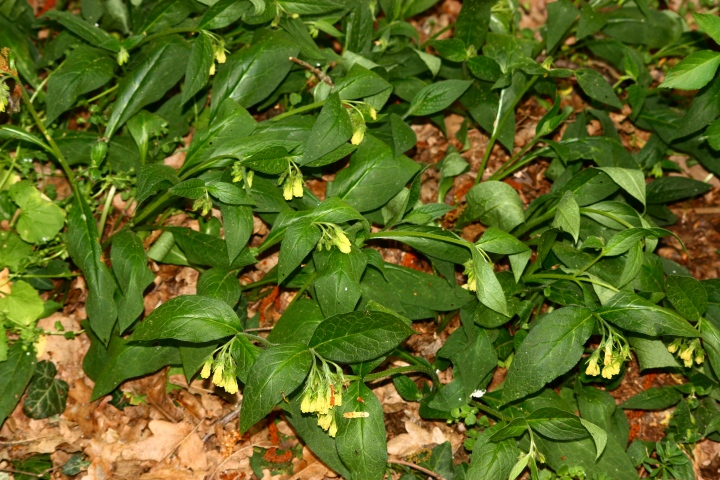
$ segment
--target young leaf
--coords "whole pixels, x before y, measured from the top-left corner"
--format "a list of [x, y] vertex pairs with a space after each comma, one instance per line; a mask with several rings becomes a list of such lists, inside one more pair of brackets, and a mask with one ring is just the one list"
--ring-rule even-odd
[[196, 295], [183, 295], [171, 299], [158, 307], [137, 326], [130, 337], [130, 341], [149, 341], [167, 339], [198, 343], [214, 341], [234, 335], [242, 331], [238, 317], [228, 304], [215, 298]]
[[607, 81], [597, 70], [588, 68], [581, 68], [575, 72], [578, 83], [584, 92], [591, 98], [599, 101], [612, 107], [618, 108], [622, 108], [622, 104], [614, 92], [611, 86]]
[[404, 117], [405, 118], [411, 115], [418, 116], [426, 116], [440, 111], [448, 107], [464, 93], [471, 85], [473, 81], [457, 80], [445, 80], [430, 84], [418, 92], [414, 97], [409, 108]]
[[144, 308], [143, 292], [155, 280], [155, 276], [148, 267], [148, 259], [142, 242], [136, 234], [128, 229], [124, 229], [113, 237], [111, 256], [113, 270], [122, 294], [117, 302], [118, 310], [118, 320], [121, 335], [143, 312]]
[[720, 62], [720, 53], [715, 52], [708, 50], [700, 50], [689, 55], [668, 71], [663, 81], [659, 87], [664, 88], [674, 88], [686, 90], [693, 90], [701, 88], [711, 81], [714, 76]]
[[[343, 395], [343, 405], [336, 408], [336, 420], [338, 427], [336, 439], [337, 451], [342, 461], [351, 473], [351, 480], [380, 479], [386, 470], [387, 450], [383, 408], [375, 395], [363, 382], [352, 382]], [[354, 414], [354, 417], [346, 418], [347, 414]], [[368, 416], [359, 416], [360, 413]]]
[[284, 397], [292, 394], [304, 381], [309, 371], [313, 361], [313, 355], [306, 346], [294, 344], [290, 345], [273, 346], [262, 352], [253, 365], [248, 374], [240, 417], [240, 432], [243, 433], [268, 414]]
[[595, 322], [592, 311], [583, 307], [564, 307], [540, 318], [520, 346], [509, 369], [502, 398], [506, 403], [526, 396], [537, 391], [546, 384], [568, 371], [575, 366], [582, 356], [585, 343], [592, 333]]
[[352, 312], [336, 315], [327, 319], [318, 325], [310, 341], [309, 346], [322, 356], [332, 361], [344, 363], [355, 363], [374, 359], [392, 350], [410, 335], [416, 332], [397, 316], [377, 311], [367, 311], [365, 312]]
[[595, 314], [625, 330], [639, 333], [653, 337], [664, 335], [686, 337], [696, 337], [700, 334], [683, 318], [673, 311], [659, 306], [633, 293], [627, 292], [619, 292], [611, 298], [601, 307], [595, 310]]
[[57, 371], [54, 363], [49, 361], [42, 361], [37, 363], [23, 406], [23, 410], [25, 414], [34, 419], [42, 419], [60, 414], [65, 410], [67, 397], [69, 386], [65, 381], [55, 378]]

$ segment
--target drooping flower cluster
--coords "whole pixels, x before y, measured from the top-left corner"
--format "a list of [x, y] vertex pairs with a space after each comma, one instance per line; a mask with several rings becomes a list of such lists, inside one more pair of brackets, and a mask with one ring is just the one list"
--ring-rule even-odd
[[366, 116], [369, 116], [373, 120], [377, 120], [377, 113], [374, 107], [364, 102], [359, 102], [346, 101], [342, 102], [351, 108], [350, 115], [351, 125], [353, 132], [351, 139], [351, 143], [354, 145], [359, 145], [363, 140], [367, 128], [366, 125]]
[[235, 162], [232, 167], [233, 182], [237, 183], [245, 180], [248, 186], [252, 187], [254, 176], [254, 171], [246, 168], [242, 166], [241, 162]]
[[224, 39], [216, 35], [206, 31], [202, 33], [209, 35], [212, 41], [213, 57], [213, 62], [211, 65], [209, 74], [214, 76], [216, 69], [216, 64], [222, 64], [226, 63], [226, 52]]
[[474, 269], [474, 263], [472, 258], [463, 264], [464, 268], [464, 275], [466, 275], [468, 279], [466, 284], [461, 287], [465, 289], [471, 291], [477, 291], [477, 282], [476, 275]]
[[304, 182], [302, 173], [299, 167], [294, 162], [288, 161], [288, 170], [280, 176], [278, 180], [278, 185], [283, 185], [283, 195], [285, 200], [289, 201], [296, 197], [303, 197], [303, 192]]
[[235, 338], [226, 344], [218, 348], [204, 363], [201, 372], [201, 377], [204, 379], [210, 378], [212, 373], [212, 382], [217, 386], [223, 388], [230, 394], [236, 394], [238, 390], [236, 371], [236, 363], [232, 355], [232, 348]]
[[342, 391], [344, 380], [342, 369], [333, 364], [336, 372], [332, 372], [327, 362], [318, 358], [312, 367], [304, 389], [300, 407], [303, 413], [315, 413], [318, 418], [318, 425], [329, 433], [330, 437], [335, 437], [337, 432], [334, 408], [342, 405]]
[[335, 245], [342, 253], [349, 254], [352, 249], [352, 244], [342, 229], [338, 225], [331, 223], [316, 223], [316, 225], [320, 227], [322, 231], [322, 235], [317, 245], [318, 251], [322, 250], [323, 246], [326, 250], [330, 250]]
[[[602, 374], [603, 378], [609, 379], [620, 373], [623, 362], [631, 358], [629, 345], [626, 340], [615, 332], [610, 331], [597, 348], [591, 355], [588, 361], [585, 373], [591, 376], [596, 376]], [[601, 369], [600, 362], [601, 352], [603, 356]]]
[[206, 193], [198, 198], [193, 202], [192, 210], [194, 211], [201, 210], [201, 214], [204, 216], [208, 214], [212, 208], [212, 202], [209, 197], [210, 196]]
[[694, 339], [690, 340], [686, 339], [675, 339], [668, 347], [668, 351], [673, 354], [679, 352], [678, 355], [683, 361], [686, 368], [692, 367], [693, 361], [699, 365], [705, 362], [705, 352], [699, 339]]

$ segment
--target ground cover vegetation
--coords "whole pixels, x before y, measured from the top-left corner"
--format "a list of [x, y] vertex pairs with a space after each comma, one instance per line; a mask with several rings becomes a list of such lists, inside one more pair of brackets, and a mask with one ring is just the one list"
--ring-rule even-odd
[[[546, 4], [547, 23], [535, 29], [519, 27], [523, 6], [513, 0], [465, 0], [454, 23], [421, 40], [414, 21], [436, 8], [437, 0], [90, 0], [62, 2], [38, 15], [25, 0], [5, 0], [0, 5], [0, 270], [0, 423], [18, 407], [31, 419], [62, 415], [69, 387], [50, 360], [36, 360], [49, 336], [87, 336], [91, 344], [82, 366], [94, 385], [92, 401], [117, 395], [123, 382], [170, 367], [188, 380], [206, 379], [229, 395], [242, 394], [237, 427], [243, 435], [279, 411], [309, 450], [340, 476], [359, 480], [385, 477], [466, 479], [574, 479], [695, 478], [691, 450], [701, 439], [720, 440], [720, 280], [696, 280], [680, 265], [655, 253], [677, 217], [667, 205], [706, 193], [712, 185], [686, 176], [670, 156], [680, 153], [712, 174], [720, 174], [720, 17], [702, 5], [688, 3], [676, 12], [655, 1], [561, 0]], [[464, 461], [454, 461], [450, 443], [442, 443], [413, 462], [389, 462], [383, 406], [372, 389], [391, 382], [403, 400], [417, 405], [422, 419], [444, 422], [465, 433]], [[179, 295], [147, 310], [145, 299], [161, 265], [188, 266], [200, 273], [195, 294]], [[447, 135], [446, 115], [465, 117], [443, 160], [432, 165], [413, 160], [419, 127], [431, 123]], [[680, 384], [648, 389], [618, 405], [609, 393], [623, 384], [630, 361], [643, 370], [670, 372], [684, 379]], [[77, 276], [84, 278], [86, 321], [76, 330], [38, 328], [38, 321], [63, 308]], [[630, 441], [626, 410], [662, 410], [675, 407], [660, 441]], [[431, 319], [445, 342], [430, 359], [407, 348], [415, 323]], [[541, 164], [552, 186], [526, 204], [511, 180], [529, 166]], [[249, 308], [275, 290], [295, 294], [273, 326], [261, 325], [261, 312]], [[530, 99], [544, 111], [530, 139], [516, 146], [516, 109]], [[650, 137], [629, 148], [612, 120], [620, 113]], [[428, 268], [418, 269], [388, 261], [386, 248], [410, 250]], [[472, 169], [465, 157], [473, 129], [485, 135], [482, 158]], [[422, 201], [423, 180], [431, 170], [437, 180], [435, 200]], [[30, 459], [16, 468], [47, 477], [51, 465]], [[81, 455], [61, 467], [64, 475], [76, 475], [88, 466]], [[246, 274], [268, 257], [277, 263], [251, 282]], [[475, 184], [460, 194], [454, 180], [474, 172]], [[602, 134], [588, 135], [589, 122], [599, 122]], [[618, 73], [612, 85], [598, 63]], [[116, 198], [129, 212], [119, 215]], [[255, 473], [274, 466], [254, 464]]]

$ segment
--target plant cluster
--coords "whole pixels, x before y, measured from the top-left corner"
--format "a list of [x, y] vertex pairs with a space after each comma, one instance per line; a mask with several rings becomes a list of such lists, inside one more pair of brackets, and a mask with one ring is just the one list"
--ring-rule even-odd
[[[375, 381], [389, 377], [407, 402], [418, 402], [422, 418], [465, 424], [470, 462], [454, 465], [449, 444], [440, 445], [419, 464], [445, 478], [514, 479], [528, 472], [532, 479], [634, 479], [642, 469], [656, 478], [695, 478], [688, 454], [701, 438], [720, 439], [720, 280], [694, 280], [683, 267], [654, 253], [676, 217], [666, 205], [709, 191], [707, 183], [665, 173], [683, 170], [669, 156], [678, 152], [720, 175], [720, 52], [720, 17], [658, 9], [657, 1], [560, 0], [547, 4], [548, 22], [537, 30], [521, 29], [518, 0], [465, 0], [456, 22], [422, 41], [413, 23], [438, 0], [156, 0], [63, 2], [36, 19], [26, 1], [10, 0], [0, 4], [0, 159], [0, 269], [0, 422], [6, 420], [27, 389], [23, 410], [36, 419], [62, 413], [67, 389], [50, 362], [35, 362], [45, 335], [80, 333], [39, 329], [36, 322], [61, 308], [78, 269], [87, 286], [85, 333], [92, 341], [83, 369], [94, 382], [93, 400], [114, 393], [123, 381], [170, 366], [181, 368], [187, 379], [207, 378], [230, 394], [242, 393], [239, 428], [244, 434], [278, 406], [308, 447], [343, 478], [378, 479], [400, 467], [408, 480], [421, 473], [388, 463], [383, 408], [372, 390]], [[155, 279], [148, 262], [192, 267], [200, 272], [196, 295], [173, 297], [144, 317], [144, 295]], [[447, 112], [464, 115], [457, 144], [438, 165], [423, 165], [406, 156], [417, 146], [413, 126], [431, 122], [445, 133]], [[620, 385], [633, 356], [642, 370], [659, 369], [684, 375], [686, 384], [643, 391], [618, 407], [609, 392]], [[415, 321], [434, 319], [440, 333], [457, 314], [461, 321], [431, 362], [403, 347]], [[626, 409], [665, 409], [677, 406], [662, 442], [630, 441]], [[296, 294], [268, 336], [259, 332], [259, 315], [248, 317], [248, 306], [275, 285]], [[471, 169], [461, 152], [470, 148], [468, 130], [478, 128], [489, 138], [473, 186], [464, 197], [447, 198], [456, 178]], [[540, 160], [553, 187], [526, 206], [507, 178]], [[546, 109], [531, 140], [515, 148], [516, 109], [529, 98]], [[424, 258], [432, 270], [420, 271], [386, 262], [377, 248], [402, 244]], [[275, 251], [279, 262], [260, 281], [241, 284], [238, 277]], [[627, 150], [612, 118], [621, 113], [650, 139], [633, 136], [634, 151]], [[422, 175], [431, 167], [439, 174], [437, 202], [421, 202]], [[199, 229], [172, 225], [166, 220], [180, 212], [198, 221]], [[117, 195], [136, 206], [127, 218], [113, 211]], [[479, 222], [485, 227], [477, 239], [461, 236], [462, 227]], [[257, 220], [272, 228], [261, 243], [252, 243]], [[486, 392], [499, 367], [508, 369], [503, 384]], [[162, 162], [175, 152], [185, 152], [180, 169]], [[589, 120], [598, 120], [603, 135], [588, 136]], [[452, 367], [452, 381], [442, 385], [436, 373]], [[572, 94], [584, 98], [584, 107], [569, 107]], [[675, 90], [699, 90], [691, 102]], [[614, 86], [596, 67], [615, 73]], [[324, 196], [308, 185], [325, 182]], [[503, 161], [490, 169], [493, 150]], [[50, 33], [36, 42], [38, 28]]]

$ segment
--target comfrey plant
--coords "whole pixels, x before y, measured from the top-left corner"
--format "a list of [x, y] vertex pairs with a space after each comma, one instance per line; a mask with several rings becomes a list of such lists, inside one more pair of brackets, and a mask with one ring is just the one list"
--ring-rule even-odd
[[[654, 253], [676, 217], [666, 205], [708, 192], [708, 183], [665, 173], [683, 170], [669, 155], [682, 153], [718, 175], [719, 55], [712, 42], [720, 41], [720, 21], [716, 15], [658, 10], [655, 1], [563, 0], [547, 3], [547, 23], [535, 31], [519, 28], [521, 5], [514, 0], [466, 0], [455, 22], [426, 36], [413, 25], [430, 25], [437, 0], [143, 0], [76, 10], [52, 9], [36, 20], [25, 1], [0, 5], [0, 104], [0, 162], [0, 217], [9, 223], [0, 233], [0, 422], [5, 420], [26, 390], [25, 411], [36, 419], [62, 412], [67, 391], [51, 363], [34, 360], [47, 332], [36, 328], [36, 321], [63, 305], [68, 278], [83, 274], [87, 288], [85, 332], [92, 342], [83, 367], [94, 383], [93, 400], [114, 393], [123, 381], [171, 366], [181, 368], [188, 380], [204, 377], [229, 394], [242, 394], [239, 430], [244, 433], [279, 408], [306, 445], [341, 477], [379, 480], [392, 470], [415, 475], [388, 460], [383, 407], [372, 389], [389, 377], [404, 400], [418, 403], [422, 418], [464, 425], [471, 462], [454, 465], [449, 443], [436, 447], [420, 466], [445, 478], [637, 478], [641, 468], [657, 477], [694, 478], [687, 453], [700, 439], [720, 440], [720, 282], [693, 279], [683, 267]], [[145, 315], [144, 297], [155, 277], [149, 262], [195, 268], [200, 273], [196, 294], [174, 297]], [[432, 123], [446, 136], [449, 112], [465, 117], [444, 159], [431, 166], [416, 161], [416, 127]], [[685, 376], [685, 385], [646, 390], [617, 406], [610, 392], [622, 384], [632, 361], [642, 370], [663, 370]], [[664, 442], [630, 442], [626, 409], [664, 409], [676, 406]], [[433, 359], [414, 354], [404, 342], [416, 332], [412, 322], [433, 320], [440, 335], [457, 316], [460, 321]], [[277, 287], [294, 295], [268, 335], [248, 307]], [[61, 167], [72, 192], [61, 200], [30, 166], [33, 160]], [[543, 165], [547, 188], [525, 205], [518, 192], [527, 166]], [[516, 146], [516, 112], [531, 105], [543, 111], [531, 138]], [[401, 245], [422, 259], [422, 271], [390, 263], [381, 252]], [[238, 281], [260, 261], [277, 253], [277, 265], [254, 283]], [[422, 194], [427, 169], [438, 170], [437, 198]], [[700, 89], [690, 104], [680, 102], [671, 89]], [[461, 154], [473, 148], [484, 153], [472, 168]], [[115, 194], [133, 206], [125, 217], [115, 210]], [[603, 135], [588, 136], [589, 120], [599, 123]], [[437, 373], [452, 367], [452, 381], [442, 384]], [[252, 235], [260, 222], [271, 228], [266, 237]], [[460, 181], [474, 175], [474, 185], [464, 194]], [[37, 28], [49, 29], [48, 39], [35, 42]], [[196, 219], [198, 230], [169, 218]], [[475, 141], [471, 129], [479, 130], [487, 141]], [[618, 118], [631, 129], [617, 131]]]

